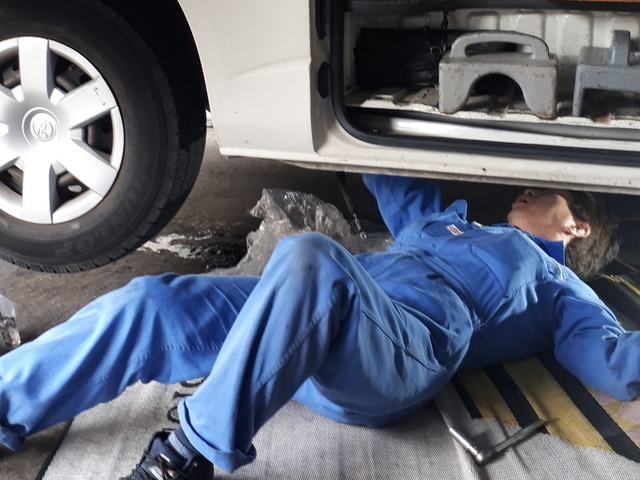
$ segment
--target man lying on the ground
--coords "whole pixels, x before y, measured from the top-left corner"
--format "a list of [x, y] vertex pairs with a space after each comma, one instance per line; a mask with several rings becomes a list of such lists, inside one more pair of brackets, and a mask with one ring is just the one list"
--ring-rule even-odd
[[373, 426], [384, 425], [421, 407], [431, 400], [457, 371], [525, 357], [553, 347], [557, 360], [582, 381], [618, 399], [631, 400], [640, 394], [640, 332], [625, 332], [593, 291], [580, 279], [595, 275], [616, 254], [615, 221], [592, 195], [580, 192], [527, 190], [514, 201], [505, 224], [485, 226], [466, 221], [466, 202], [458, 201], [443, 209], [438, 186], [419, 179], [365, 175], [365, 183], [374, 195], [395, 242], [386, 252], [353, 255], [329, 238], [313, 232], [282, 239], [260, 278], [170, 274], [135, 279], [128, 285], [93, 301], [64, 323], [0, 358], [0, 442], [17, 451], [27, 436], [115, 397], [135, 381], [173, 383], [207, 376], [197, 391], [179, 405], [180, 427], [174, 431], [157, 433], [129, 479], [209, 479], [215, 465], [230, 472], [254, 460], [253, 434], [293, 397], [318, 413], [338, 421]]

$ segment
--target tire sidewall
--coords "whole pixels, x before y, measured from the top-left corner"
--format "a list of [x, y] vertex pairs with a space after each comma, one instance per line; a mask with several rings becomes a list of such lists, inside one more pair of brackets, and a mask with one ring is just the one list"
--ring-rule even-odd
[[27, 6], [18, 1], [0, 9], [0, 22], [7, 23], [0, 32], [0, 40], [22, 36], [38, 36], [59, 42], [82, 54], [104, 77], [115, 96], [123, 119], [125, 136], [124, 155], [118, 176], [111, 190], [95, 208], [81, 217], [65, 223], [50, 225], [39, 225], [25, 222], [0, 211], [0, 250], [17, 260], [47, 262], [54, 264], [81, 263], [101, 255], [108, 256], [124, 244], [137, 241], [135, 232], [140, 225], [151, 223], [158, 214], [157, 198], [168, 195], [175, 165], [170, 164], [171, 155], [177, 148], [177, 122], [169, 88], [161, 70], [140, 38], [112, 12], [92, 0], [82, 2], [53, 0], [45, 2], [30, 2]]

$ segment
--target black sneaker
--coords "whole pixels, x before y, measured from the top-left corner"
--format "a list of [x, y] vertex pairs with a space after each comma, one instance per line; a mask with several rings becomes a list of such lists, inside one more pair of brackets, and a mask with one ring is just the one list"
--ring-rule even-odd
[[188, 462], [168, 445], [164, 442], [168, 437], [170, 432], [164, 431], [155, 434], [137, 466], [128, 477], [121, 478], [121, 480], [211, 480], [213, 476], [213, 466], [210, 462], [200, 455], [198, 455]]

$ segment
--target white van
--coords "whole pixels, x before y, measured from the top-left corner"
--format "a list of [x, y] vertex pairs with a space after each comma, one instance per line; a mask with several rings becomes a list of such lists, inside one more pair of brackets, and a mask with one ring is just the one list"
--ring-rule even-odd
[[205, 142], [205, 110], [210, 110], [222, 154], [275, 159], [309, 167], [349, 171], [374, 171], [481, 182], [561, 187], [637, 195], [640, 191], [640, 80], [640, 3], [600, 1], [325, 0], [0, 0], [0, 256], [21, 266], [48, 271], [72, 271], [102, 265], [134, 249], [162, 228], [182, 204], [197, 176]]

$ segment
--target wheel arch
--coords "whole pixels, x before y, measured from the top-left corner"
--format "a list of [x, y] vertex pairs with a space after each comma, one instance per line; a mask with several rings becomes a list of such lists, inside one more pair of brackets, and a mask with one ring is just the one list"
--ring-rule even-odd
[[[177, 96], [177, 106], [181, 111], [179, 117], [184, 122], [189, 122], [181, 130], [183, 136], [180, 140], [182, 144], [188, 145], [196, 138], [200, 137], [205, 126], [203, 118], [205, 109], [210, 108], [200, 59], [192, 32], [185, 16], [177, 0], [100, 0], [115, 11], [134, 27], [143, 38], [158, 60]], [[185, 137], [190, 131], [194, 138]], [[198, 114], [194, 114], [199, 109]]]

